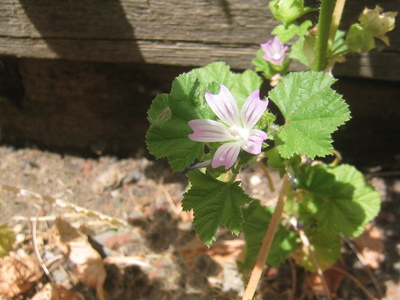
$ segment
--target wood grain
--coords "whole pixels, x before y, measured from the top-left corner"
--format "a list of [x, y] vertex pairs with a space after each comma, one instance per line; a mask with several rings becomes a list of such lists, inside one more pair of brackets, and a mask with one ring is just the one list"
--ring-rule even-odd
[[[124, 63], [139, 63], [162, 64], [184, 66], [200, 66], [214, 61], [225, 60], [233, 69], [242, 69], [251, 67], [251, 62], [260, 43], [264, 42], [270, 38], [270, 32], [278, 23], [273, 20], [265, 0], [185, 0], [107, 0], [100, 2], [87, 0], [73, 1], [35, 0], [2, 0], [0, 6], [0, 55], [41, 58]], [[390, 32], [391, 48], [381, 46], [368, 55], [360, 56], [355, 55], [348, 58], [348, 63], [337, 67], [336, 74], [396, 81], [400, 80], [400, 69], [392, 67], [400, 62], [400, 29]], [[356, 21], [365, 4], [372, 8], [374, 1], [352, 0], [345, 9], [343, 21], [345, 26]], [[387, 11], [399, 9], [399, 0], [387, 0], [380, 4]], [[295, 64], [292, 70], [302, 70], [300, 64]]]

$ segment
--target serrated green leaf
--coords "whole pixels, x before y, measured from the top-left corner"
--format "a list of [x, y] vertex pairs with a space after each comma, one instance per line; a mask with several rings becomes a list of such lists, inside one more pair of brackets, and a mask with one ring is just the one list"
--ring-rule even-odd
[[[242, 267], [247, 269], [253, 267], [256, 260], [269, 224], [271, 218], [273, 213], [273, 208], [262, 206], [259, 201], [253, 201], [248, 208], [244, 209], [245, 222], [243, 230], [246, 242], [246, 247], [242, 262]], [[297, 249], [296, 234], [287, 230], [281, 225], [279, 225], [275, 234], [275, 236], [270, 249], [268, 257], [266, 262], [270, 265], [277, 267], [285, 261], [288, 255]]]
[[286, 43], [296, 35], [298, 30], [298, 26], [297, 25], [292, 23], [286, 26], [282, 24], [277, 26], [271, 33], [271, 34], [276, 35], [278, 36], [280, 41], [284, 44]]
[[289, 158], [296, 154], [304, 155], [312, 159], [318, 156], [325, 156], [332, 152], [332, 145], [331, 135], [338, 127], [346, 122], [350, 118], [350, 114], [347, 104], [343, 101], [342, 97], [329, 87], [335, 82], [335, 79], [328, 75], [321, 72], [298, 72], [287, 75], [269, 94], [270, 99], [278, 106], [285, 119], [285, 124], [278, 133], [276, 137], [276, 147], [283, 158]]
[[0, 224], [0, 257], [2, 257], [6, 256], [11, 249], [13, 244], [15, 240], [15, 235], [13, 230], [5, 225], [4, 224]]
[[366, 224], [376, 216], [379, 211], [380, 205], [380, 198], [379, 194], [365, 179], [363, 175], [352, 166], [348, 165], [343, 165], [331, 167], [322, 164], [313, 167], [307, 166], [302, 166], [302, 170], [298, 174], [298, 187], [306, 190], [310, 192], [304, 204], [308, 206], [307, 201], [314, 205], [315, 218], [320, 222], [318, 226], [326, 235], [333, 235], [341, 233], [346, 236], [353, 237], [360, 235], [365, 228]]
[[222, 62], [214, 62], [204, 67], [196, 69], [192, 71], [198, 79], [200, 83], [205, 84], [210, 83], [214, 81], [220, 84], [223, 84], [229, 88], [230, 88], [235, 79], [236, 74], [231, 72], [229, 66]]
[[215, 234], [220, 226], [224, 226], [234, 234], [238, 234], [242, 230], [243, 218], [241, 206], [253, 200], [239, 187], [239, 182], [222, 182], [207, 174], [195, 170], [188, 173], [188, 177], [191, 183], [190, 189], [184, 194], [184, 198], [182, 202], [182, 206], [185, 211], [193, 210], [194, 214], [194, 228], [202, 241], [210, 246], [215, 239]]
[[307, 32], [308, 28], [312, 26], [312, 22], [308, 20], [306, 20], [299, 26], [295, 24], [292, 23], [286, 26], [282, 24], [277, 26], [272, 32], [273, 35], [277, 35], [282, 43], [286, 43], [296, 35], [300, 36], [300, 37], [304, 36]]
[[[329, 236], [324, 233], [317, 230], [311, 230], [305, 234], [308, 239], [319, 267], [323, 270], [327, 269], [337, 262], [340, 256], [341, 246], [341, 238], [339, 234], [333, 236]], [[307, 270], [311, 272], [317, 272], [317, 266], [313, 262], [310, 255], [309, 249], [304, 248], [302, 247], [292, 255], [296, 262], [298, 264], [302, 266]]]
[[200, 118], [194, 106], [188, 101], [179, 101], [166, 94], [161, 94], [153, 102], [149, 111], [148, 116], [151, 126], [147, 133], [146, 138], [147, 146], [150, 152], [158, 158], [168, 157], [171, 166], [174, 171], [182, 171], [194, 162], [195, 159], [201, 157], [203, 150], [203, 145], [189, 139], [188, 136], [192, 131], [188, 124], [189, 120]]

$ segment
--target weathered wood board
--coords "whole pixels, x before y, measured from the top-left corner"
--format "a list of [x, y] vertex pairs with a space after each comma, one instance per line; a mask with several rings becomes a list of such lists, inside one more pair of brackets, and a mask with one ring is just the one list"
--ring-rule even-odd
[[[107, 0], [103, 1], [77, 0], [62, 1], [46, 0], [1, 0], [0, 5], [0, 55], [53, 59], [57, 58], [87, 61], [163, 64], [185, 66], [200, 66], [218, 60], [226, 61], [232, 68], [239, 69], [249, 68], [259, 44], [268, 40], [272, 29], [278, 23], [273, 21], [266, 0], [129, 0]], [[390, 49], [381, 45], [368, 55], [353, 55], [348, 58], [348, 64], [337, 65], [336, 74], [341, 75], [400, 81], [400, 64], [400, 30], [396, 29], [389, 34], [392, 42]], [[345, 26], [356, 21], [364, 6], [373, 8], [375, 3], [381, 5], [387, 11], [395, 11], [400, 9], [400, 0], [349, 0], [343, 17]], [[301, 64], [294, 64], [294, 70], [302, 69]]]

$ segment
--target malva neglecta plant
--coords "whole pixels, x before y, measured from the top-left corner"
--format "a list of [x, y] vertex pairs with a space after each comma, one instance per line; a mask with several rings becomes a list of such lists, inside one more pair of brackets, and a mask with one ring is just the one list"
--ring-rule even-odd
[[[224, 62], [216, 62], [180, 75], [174, 80], [170, 93], [156, 96], [148, 112], [148, 118], [151, 124], [146, 137], [149, 151], [158, 158], [166, 157], [175, 172], [187, 171], [190, 186], [182, 202], [183, 209], [194, 212], [194, 228], [204, 244], [211, 245], [220, 226], [224, 226], [234, 234], [244, 233], [246, 244], [240, 266], [243, 270], [253, 268], [243, 299], [252, 299], [264, 265], [279, 266], [290, 256], [307, 270], [320, 273], [334, 264], [340, 256], [342, 238], [360, 236], [368, 222], [376, 216], [380, 207], [380, 198], [377, 192], [352, 165], [315, 163], [310, 161], [333, 154], [331, 134], [351, 118], [347, 103], [331, 87], [335, 80], [330, 73], [335, 63], [343, 62], [347, 53], [369, 51], [375, 47], [375, 36], [389, 45], [386, 33], [394, 28], [394, 12], [383, 13], [380, 7], [362, 12], [358, 23], [351, 26], [347, 33], [338, 29], [345, 1], [322, 0], [320, 4], [318, 24], [307, 20], [298, 25], [297, 20], [305, 14], [316, 9], [305, 7], [302, 0], [276, 0], [268, 2], [275, 19], [283, 22], [272, 31], [274, 39], [261, 44], [253, 63], [256, 71], [247, 70], [240, 74], [232, 72]], [[255, 162], [278, 169], [283, 183], [275, 209], [265, 206], [245, 193], [236, 177], [242, 169]], [[278, 124], [274, 115], [267, 109], [269, 100], [275, 103], [284, 119], [284, 124]], [[305, 72], [288, 72], [291, 60], [298, 60], [310, 70]], [[260, 98], [260, 88], [264, 79], [269, 79], [274, 87], [266, 97]], [[293, 39], [290, 49], [287, 43]]]

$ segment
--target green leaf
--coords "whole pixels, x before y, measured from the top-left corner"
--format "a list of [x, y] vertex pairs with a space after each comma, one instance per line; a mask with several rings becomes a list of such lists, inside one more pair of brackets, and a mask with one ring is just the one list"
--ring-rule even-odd
[[220, 226], [224, 226], [230, 231], [235, 234], [239, 234], [242, 229], [242, 225], [244, 221], [241, 209], [241, 206], [253, 200], [239, 187], [239, 182], [223, 182], [218, 180], [207, 174], [202, 173], [198, 169], [188, 173], [188, 177], [191, 183], [190, 189], [184, 194], [184, 198], [182, 202], [182, 206], [185, 211], [193, 210], [194, 214], [194, 228], [203, 242], [210, 246], [215, 239], [215, 234]]
[[[263, 239], [266, 233], [274, 208], [262, 206], [259, 201], [253, 201], [248, 208], [243, 211], [245, 218], [245, 222], [243, 230], [246, 242], [246, 249], [245, 247], [242, 263], [242, 267], [246, 269], [253, 267], [262, 244]], [[269, 265], [277, 267], [285, 261], [288, 255], [297, 249], [296, 233], [288, 231], [281, 225], [279, 225], [275, 234], [275, 236], [270, 249], [268, 257], [266, 261]]]
[[230, 90], [232, 93], [240, 109], [245, 101], [251, 93], [260, 88], [263, 81], [260, 76], [257, 75], [257, 73], [251, 70], [247, 70], [241, 74], [237, 74], [233, 83]]
[[192, 71], [198, 79], [200, 83], [204, 84], [206, 83], [210, 83], [214, 81], [220, 84], [223, 84], [229, 88], [230, 88], [235, 79], [236, 74], [231, 72], [229, 67], [223, 62], [215, 62], [201, 68], [195, 69]]
[[349, 49], [344, 39], [346, 34], [344, 31], [338, 30], [337, 30], [333, 44], [331, 49], [331, 53], [328, 55], [330, 59], [334, 58], [335, 56], [344, 55]]
[[13, 244], [15, 240], [15, 235], [13, 230], [5, 225], [4, 224], [0, 224], [0, 257], [2, 257], [6, 256], [11, 249]]
[[195, 142], [189, 139], [188, 136], [192, 131], [188, 124], [189, 120], [200, 118], [199, 114], [193, 105], [192, 107], [190, 102], [178, 101], [169, 95], [163, 94], [158, 96], [153, 102], [148, 114], [148, 116], [151, 126], [146, 135], [147, 146], [150, 152], [158, 158], [164, 157], [168, 157], [171, 166], [174, 171], [182, 171], [193, 163], [196, 158], [200, 158], [203, 153], [203, 144]]
[[273, 148], [263, 153], [268, 159], [268, 165], [273, 168], [279, 171], [280, 176], [282, 177], [287, 171], [288, 166], [295, 167], [299, 165], [301, 161], [301, 157], [297, 155], [294, 156], [288, 160], [282, 158], [276, 148]]
[[307, 57], [304, 52], [304, 43], [305, 39], [304, 37], [300, 37], [291, 47], [291, 51], [289, 57], [289, 58], [294, 59], [298, 61], [307, 67], [309, 67], [309, 63]]
[[349, 29], [349, 30], [346, 37], [346, 42], [349, 49], [351, 51], [358, 53], [363, 53], [367, 52], [371, 50], [376, 46], [374, 38], [371, 32], [370, 32], [366, 29], [360, 24], [353, 24]]
[[[319, 267], [323, 270], [327, 269], [337, 262], [340, 256], [341, 246], [341, 238], [339, 234], [333, 236], [329, 236], [324, 233], [317, 230], [311, 230], [305, 234], [308, 239]], [[311, 272], [317, 272], [317, 268], [313, 262], [310, 255], [309, 249], [304, 248], [304, 246], [297, 251], [291, 256], [295, 259], [296, 263], [302, 266], [307, 270]]]
[[282, 157], [287, 159], [297, 154], [306, 156], [312, 159], [318, 156], [324, 156], [330, 154], [333, 148], [332, 145], [331, 135], [338, 127], [346, 122], [350, 118], [350, 114], [347, 104], [343, 101], [342, 97], [329, 87], [335, 82], [335, 79], [328, 75], [321, 72], [298, 72], [287, 75], [283, 79], [269, 94], [270, 99], [278, 106], [285, 119], [285, 124], [277, 134], [275, 138], [277, 148]]
[[307, 212], [313, 210], [315, 219], [319, 221], [319, 227], [326, 235], [333, 235], [341, 233], [347, 236], [354, 237], [359, 235], [364, 231], [366, 224], [376, 216], [380, 208], [380, 198], [379, 194], [365, 179], [363, 175], [352, 166], [348, 165], [332, 166], [328, 166], [320, 164], [313, 167], [307, 166], [302, 166], [301, 170], [298, 174], [298, 188], [309, 191], [308, 197], [304, 200], [303, 205], [308, 206]]
[[286, 43], [296, 35], [298, 30], [298, 26], [297, 25], [292, 23], [286, 26], [282, 24], [277, 26], [271, 33], [271, 34], [276, 35], [278, 36], [280, 41], [284, 44]]
[[280, 41], [285, 44], [286, 43], [296, 35], [300, 36], [301, 37], [305, 35], [308, 31], [308, 28], [312, 26], [312, 22], [308, 20], [306, 20], [299, 26], [297, 25], [292, 23], [286, 26], [282, 24], [277, 26], [272, 32], [273, 35], [277, 35], [278, 36]]

